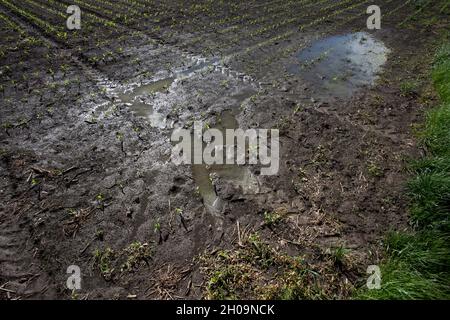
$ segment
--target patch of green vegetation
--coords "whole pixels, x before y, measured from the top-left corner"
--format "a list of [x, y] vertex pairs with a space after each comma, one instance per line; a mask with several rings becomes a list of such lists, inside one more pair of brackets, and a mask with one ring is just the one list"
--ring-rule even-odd
[[450, 50], [450, 41], [441, 47], [437, 53], [433, 69], [433, 74], [432, 76], [436, 89], [444, 103], [450, 103]]
[[6, 149], [0, 148], [0, 158], [1, 160], [4, 156], [8, 155], [8, 151]]
[[284, 254], [263, 241], [258, 233], [252, 233], [243, 242], [243, 246], [236, 249], [219, 251], [213, 254], [204, 254], [200, 257], [201, 269], [207, 279], [205, 296], [209, 299], [239, 299], [243, 298], [250, 299], [319, 299], [331, 296], [333, 291], [329, 288], [336, 284], [338, 278], [332, 266], [319, 268], [308, 263], [303, 257]]
[[419, 174], [410, 181], [408, 185], [409, 189], [409, 194], [412, 202], [411, 204], [410, 213], [412, 220], [421, 227], [424, 227], [442, 223], [448, 223], [449, 210], [448, 206], [450, 198], [450, 176], [449, 171], [445, 172], [441, 171], [428, 171]]
[[275, 212], [266, 212], [268, 211], [264, 212], [264, 224], [267, 226], [273, 226], [275, 225], [282, 220], [282, 217], [279, 213]]
[[344, 246], [340, 246], [335, 248], [331, 251], [331, 256], [334, 263], [338, 266], [342, 266], [344, 265], [347, 252], [347, 250]]
[[383, 172], [380, 166], [373, 162], [370, 162], [367, 167], [368, 173], [373, 177], [379, 177], [383, 175]]
[[291, 124], [292, 124], [292, 118], [290, 117], [284, 116], [280, 118], [280, 119], [276, 125], [276, 128], [280, 131], [280, 135], [283, 135], [287, 133]]
[[105, 240], [104, 239], [104, 230], [103, 230], [100, 229], [96, 231], [95, 235], [95, 239], [101, 241]]
[[98, 269], [105, 280], [110, 280], [118, 273], [131, 272], [138, 269], [143, 261], [148, 265], [148, 260], [152, 257], [151, 247], [146, 243], [142, 243], [137, 241], [132, 243], [128, 246], [121, 250], [114, 250], [108, 247], [102, 250], [96, 249], [93, 254], [94, 258], [94, 264]]
[[230, 88], [229, 87], [229, 80], [222, 80], [221, 82], [221, 86], [226, 89]]
[[155, 233], [160, 233], [161, 231], [161, 225], [159, 221], [159, 220], [155, 222], [153, 226], [153, 227]]
[[127, 271], [133, 271], [139, 266], [140, 262], [144, 261], [148, 266], [148, 261], [151, 257], [151, 250], [148, 244], [146, 243], [143, 244], [139, 242], [134, 242], [125, 248], [123, 253], [126, 255], [126, 261], [122, 264], [121, 269], [122, 272]]
[[6, 123], [2, 123], [1, 127], [6, 130], [9, 129], [13, 128], [13, 124], [9, 122], [4, 122]]
[[100, 193], [96, 196], [96, 200], [100, 201], [104, 201], [105, 199], [105, 198], [104, 194]]
[[450, 117], [450, 97], [449, 100], [439, 107], [429, 111], [427, 114], [425, 128], [421, 135], [422, 140], [431, 153], [436, 156], [442, 156], [447, 157], [450, 155], [450, 151], [448, 146], [450, 145], [450, 129], [449, 125]]
[[420, 138], [427, 151], [427, 155], [423, 159], [415, 161], [410, 165], [414, 176], [408, 184], [410, 202], [410, 214], [415, 226], [414, 232], [408, 233], [401, 232], [391, 233], [386, 240], [386, 257], [381, 267], [381, 275], [382, 279], [381, 288], [377, 290], [361, 289], [358, 294], [358, 298], [373, 299], [450, 299], [450, 146], [450, 43], [447, 43], [438, 51], [433, 68], [432, 75], [435, 87], [441, 99], [442, 104], [428, 112], [423, 129], [420, 133]]
[[450, 299], [450, 293], [449, 287], [450, 279], [450, 273], [448, 272], [449, 260], [449, 238], [440, 232], [434, 231], [421, 231], [414, 233], [391, 233], [387, 238], [386, 242], [388, 258], [381, 267], [381, 276], [382, 278], [381, 289], [377, 290], [363, 290], [358, 297], [365, 299]]
[[406, 97], [407, 96], [413, 96], [417, 94], [419, 85], [418, 84], [416, 81], [412, 81], [408, 80], [401, 83], [400, 86], [401, 95]]
[[102, 275], [105, 279], [109, 279], [114, 271], [114, 268], [112, 267], [112, 263], [115, 256], [116, 255], [114, 251], [111, 248], [107, 248], [103, 250], [96, 249], [93, 254], [94, 256], [94, 262], [98, 267], [98, 268]]
[[314, 155], [310, 163], [316, 166], [321, 166], [327, 163], [328, 159], [326, 152], [328, 151], [325, 146], [321, 145], [318, 145]]

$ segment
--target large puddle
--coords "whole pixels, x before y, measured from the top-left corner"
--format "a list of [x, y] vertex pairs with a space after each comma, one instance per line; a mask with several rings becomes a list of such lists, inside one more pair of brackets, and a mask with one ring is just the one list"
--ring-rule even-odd
[[390, 51], [381, 41], [379, 41], [370, 34], [363, 32], [349, 34], [329, 37], [318, 41], [308, 48], [299, 52], [296, 58], [297, 61], [288, 67], [289, 72], [296, 74], [308, 82], [319, 92], [325, 95], [329, 94], [334, 96], [343, 97], [350, 97], [358, 88], [373, 85], [377, 78], [378, 74], [387, 60], [387, 56]]
[[210, 61], [204, 59], [200, 59], [194, 64], [186, 68], [181, 68], [173, 71], [173, 76], [141, 85], [133, 85], [129, 88], [118, 93], [117, 96], [119, 101], [127, 104], [132, 112], [133, 112], [138, 116], [148, 119], [152, 127], [163, 129], [169, 126], [167, 122], [166, 116], [156, 110], [150, 102], [152, 97], [158, 93], [163, 93], [167, 91], [176, 79], [180, 79], [191, 76], [194, 73], [205, 69], [217, 63], [219, 59], [215, 58]]

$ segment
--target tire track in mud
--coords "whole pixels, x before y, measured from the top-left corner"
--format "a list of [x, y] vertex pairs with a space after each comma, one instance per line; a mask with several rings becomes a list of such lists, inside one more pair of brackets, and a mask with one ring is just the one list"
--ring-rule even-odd
[[[55, 297], [55, 292], [47, 274], [40, 266], [39, 260], [35, 258], [35, 252], [29, 250], [29, 242], [31, 239], [31, 235], [28, 230], [29, 223], [22, 215], [24, 208], [16, 209], [17, 203], [8, 203], [2, 201], [0, 209], [0, 299], [49, 299]], [[47, 40], [2, 6], [0, 11], [12, 21], [21, 27], [29, 34], [33, 36], [36, 35], [43, 40]], [[8, 177], [5, 179], [9, 185], [14, 183], [8, 180], [12, 179]], [[5, 172], [11, 170], [11, 168], [6, 168]], [[50, 41], [44, 41], [49, 45]]]
[[[53, 299], [57, 297], [56, 286], [49, 275], [46, 272], [36, 255], [38, 248], [30, 249], [30, 241], [32, 241], [32, 236], [29, 230], [31, 223], [25, 216], [25, 211], [29, 209], [23, 207], [16, 209], [19, 200], [15, 203], [3, 203], [0, 212], [0, 299]], [[0, 6], [0, 11], [31, 35], [40, 38], [50, 49], [59, 50], [66, 56], [65, 49], [53, 40], [45, 36], [37, 30], [37, 27], [18, 17], [5, 8]], [[72, 55], [67, 55], [78, 67], [86, 75], [88, 79], [94, 83], [103, 78], [101, 72], [87, 65]]]
[[55, 297], [56, 293], [52, 282], [47, 274], [40, 266], [39, 260], [35, 258], [35, 254], [31, 251], [26, 249], [31, 238], [29, 233], [26, 229], [28, 223], [22, 219], [20, 213], [8, 212], [4, 212], [0, 217], [0, 299], [50, 299]]

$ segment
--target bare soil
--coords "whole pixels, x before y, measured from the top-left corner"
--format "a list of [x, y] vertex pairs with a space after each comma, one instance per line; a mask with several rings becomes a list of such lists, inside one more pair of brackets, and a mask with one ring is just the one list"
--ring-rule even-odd
[[[439, 11], [444, 2], [434, 1], [417, 14], [418, 7], [405, 1], [383, 1], [382, 30], [366, 31], [366, 1], [224, 1], [218, 5], [205, 1], [48, 1], [33, 0], [7, 5], [13, 1], [0, 1], [0, 14], [20, 28], [20, 33], [1, 19], [0, 166], [0, 299], [180, 299], [206, 298], [208, 275], [203, 270], [210, 268], [200, 256], [213, 256], [220, 250], [240, 250], [237, 237], [257, 231], [264, 243], [290, 256], [301, 255], [318, 270], [330, 263], [330, 252], [342, 246], [347, 249], [345, 268], [335, 266], [336, 277], [329, 284], [329, 298], [348, 298], [364, 279], [367, 265], [380, 263], [383, 238], [387, 231], [408, 228], [405, 189], [407, 161], [420, 153], [413, 132], [428, 106], [436, 99], [428, 84], [428, 69], [440, 31], [448, 27], [448, 19]], [[260, 176], [258, 167], [230, 168], [228, 173], [238, 172], [237, 177], [215, 176], [211, 184], [224, 206], [213, 214], [205, 205], [206, 191], [190, 166], [175, 166], [170, 160], [173, 125], [189, 127], [195, 119], [217, 126], [226, 110], [231, 112], [240, 128], [280, 128], [280, 170], [277, 176]], [[386, 62], [373, 85], [358, 86], [346, 97], [320, 89], [300, 74], [288, 72], [298, 52], [323, 38], [365, 31], [389, 48]], [[83, 9], [83, 29], [60, 37], [17, 9], [22, 8], [44, 21], [64, 29], [64, 7], [74, 2]], [[82, 288], [75, 296], [66, 286], [67, 266], [78, 265], [82, 272]], [[268, 225], [266, 213], [277, 213], [281, 220]], [[239, 298], [260, 297], [253, 292], [243, 292]], [[126, 9], [132, 19], [126, 20], [118, 14]], [[418, 83], [412, 90], [406, 90], [402, 83]], [[164, 80], [139, 92], [142, 85]], [[115, 21], [115, 27], [105, 27], [104, 21]], [[247, 188], [250, 179], [258, 188]], [[30, 36], [39, 42], [29, 45]]]

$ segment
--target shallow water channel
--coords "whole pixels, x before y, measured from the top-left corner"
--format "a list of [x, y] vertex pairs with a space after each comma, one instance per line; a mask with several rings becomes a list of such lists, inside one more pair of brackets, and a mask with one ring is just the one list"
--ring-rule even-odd
[[[259, 192], [259, 182], [256, 176], [250, 170], [247, 166], [243, 166], [232, 164], [212, 165], [210, 166], [201, 164], [192, 166], [192, 174], [199, 192], [203, 199], [204, 204], [208, 211], [214, 214], [220, 214], [225, 203], [217, 194], [215, 182], [218, 179], [239, 189], [244, 194], [255, 194]], [[215, 128], [220, 130], [225, 137], [225, 129], [238, 129], [239, 125], [232, 110], [226, 110], [220, 114], [217, 119], [217, 124]]]

